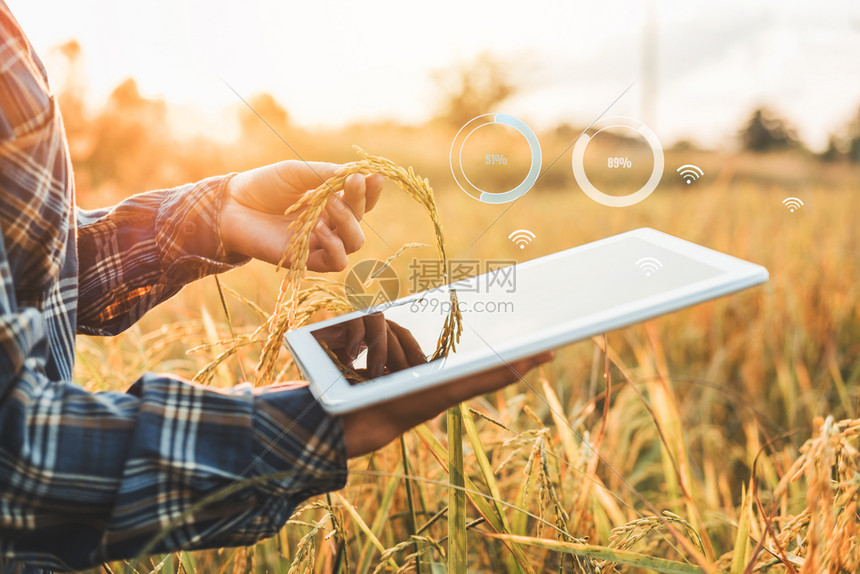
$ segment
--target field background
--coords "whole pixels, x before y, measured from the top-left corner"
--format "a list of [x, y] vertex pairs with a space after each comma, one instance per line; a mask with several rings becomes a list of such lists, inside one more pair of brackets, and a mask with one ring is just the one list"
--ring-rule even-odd
[[[469, 402], [480, 447], [464, 435], [466, 474], [472, 482], [465, 534], [469, 571], [612, 571], [579, 546], [580, 557], [528, 545], [517, 546], [528, 561], [519, 563], [504, 542], [492, 537], [495, 519], [511, 534], [601, 547], [696, 565], [696, 530], [703, 541], [702, 556], [717, 571], [743, 571], [747, 562], [767, 571], [848, 571], [857, 561], [854, 426], [833, 423], [856, 418], [860, 396], [860, 167], [845, 160], [827, 161], [797, 146], [758, 154], [735, 147], [707, 151], [683, 146], [667, 149], [664, 181], [648, 200], [623, 210], [604, 207], [588, 199], [572, 180], [569, 147], [580, 131], [567, 125], [540, 134], [546, 165], [561, 157], [531, 192], [475, 241], [505, 209], [471, 200], [452, 182], [447, 153], [456, 127], [436, 122], [421, 126], [375, 124], [314, 131], [291, 124], [283, 108], [265, 94], [249, 101], [306, 159], [351, 161], [353, 143], [428, 176], [435, 189], [451, 258], [525, 260], [638, 227], [649, 226], [766, 266], [772, 275], [767, 285], [608, 334], [608, 359], [600, 337], [560, 349], [554, 362], [503, 391]], [[340, 492], [314, 499], [278, 535], [251, 548], [179, 553], [105, 567], [111, 570], [182, 572], [391, 571], [401, 568], [432, 572], [446, 571], [448, 475], [433, 451], [447, 452], [444, 416], [371, 455], [350, 461], [350, 484]], [[105, 206], [135, 192], [169, 186], [293, 157], [265, 125], [239, 105], [240, 138], [231, 142], [170, 137], [166, 103], [141, 96], [132, 80], [118, 87], [103, 109], [87, 115], [72, 90], [61, 98], [76, 168], [79, 203], [85, 207]], [[252, 331], [264, 320], [251, 306], [228, 293], [229, 325], [214, 279], [208, 278], [189, 286], [117, 338], [78, 337], [76, 381], [90, 390], [124, 390], [144, 371], [167, 371], [191, 378], [224, 348], [219, 343], [193, 353], [191, 348]], [[392, 184], [386, 184], [383, 200], [365, 219], [394, 248], [409, 242], [433, 243], [433, 228], [422, 209]], [[221, 276], [222, 284], [270, 313], [282, 278], [269, 266], [253, 263]], [[260, 349], [253, 345], [222, 364], [211, 384], [229, 386], [253, 371]], [[367, 245], [350, 263], [394, 254], [369, 230]], [[688, 187], [672, 171], [685, 162], [700, 165], [706, 176]], [[521, 226], [534, 230], [537, 238], [523, 251], [506, 237]], [[403, 279], [409, 257], [433, 257], [429, 247], [393, 262]], [[755, 546], [769, 527], [773, 532], [764, 545], [792, 566]], [[790, 195], [806, 204], [793, 214], [781, 202]], [[791, 466], [804, 455], [817, 457], [801, 469]], [[661, 572], [670, 567], [651, 561], [642, 565]], [[485, 452], [492, 474], [478, 463]], [[619, 571], [641, 571], [641, 567], [619, 565]], [[410, 555], [418, 548], [423, 553], [419, 563]]]

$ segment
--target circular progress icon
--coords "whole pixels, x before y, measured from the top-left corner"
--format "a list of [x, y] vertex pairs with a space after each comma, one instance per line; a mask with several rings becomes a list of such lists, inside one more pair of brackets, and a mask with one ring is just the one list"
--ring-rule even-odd
[[[591, 135], [584, 133], [575, 142], [572, 159], [573, 175], [585, 194], [598, 203], [612, 207], [626, 207], [636, 204], [648, 197], [658, 185], [662, 177], [664, 166], [664, 158], [662, 146], [655, 133], [640, 121], [627, 117], [620, 116], [605, 118], [594, 123], [589, 129]], [[647, 182], [638, 190], [628, 195], [616, 196], [607, 194], [597, 189], [591, 182], [586, 173], [584, 165], [584, 157], [587, 145], [601, 132], [613, 128], [624, 128], [633, 130], [647, 142], [651, 149], [653, 156], [653, 169]]]
[[[529, 126], [517, 118], [506, 114], [494, 113], [488, 113], [474, 118], [461, 127], [453, 140], [450, 152], [450, 165], [453, 176], [459, 187], [470, 196], [485, 203], [496, 204], [507, 203], [523, 196], [529, 191], [539, 177], [542, 159], [540, 146], [536, 136]], [[498, 193], [489, 193], [479, 188], [470, 181], [463, 168], [462, 161], [462, 151], [468, 138], [477, 130], [482, 127], [494, 123], [511, 127], [520, 133], [525, 139], [530, 149], [531, 155], [531, 163], [529, 171], [521, 183], [509, 191]]]

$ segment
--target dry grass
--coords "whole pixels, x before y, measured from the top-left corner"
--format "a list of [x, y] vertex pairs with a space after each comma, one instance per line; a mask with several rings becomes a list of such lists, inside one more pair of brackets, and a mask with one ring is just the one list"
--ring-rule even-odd
[[[567, 188], [535, 190], [468, 252], [468, 257], [501, 258], [520, 255], [505, 237], [511, 229], [540, 224], [529, 256], [545, 254], [645, 224], [765, 265], [772, 274], [768, 285], [610, 334], [606, 341], [585, 342], [560, 350], [554, 363], [527, 379], [537, 393], [519, 384], [475, 401], [463, 413], [465, 533], [469, 571], [600, 572], [857, 572], [860, 562], [857, 529], [860, 368], [860, 232], [853, 220], [860, 211], [860, 173], [840, 167], [812, 165], [790, 157], [745, 157], [698, 160], [708, 174], [692, 191], [663, 187], [644, 203], [625, 210], [602, 208]], [[173, 554], [136, 567], [146, 573], [163, 559], [162, 572], [289, 571], [347, 572], [438, 571], [448, 559], [448, 504], [450, 491], [445, 420], [439, 419], [406, 434], [404, 441], [352, 462], [350, 483], [338, 496], [313, 500], [275, 537], [240, 553], [229, 550]], [[194, 375], [230, 348], [231, 332], [212, 282], [194, 284], [121, 337], [108, 340], [79, 337], [77, 377], [91, 389], [120, 389], [145, 369]], [[238, 296], [226, 293], [236, 339], [250, 341], [274, 304], [280, 283], [267, 267], [253, 264], [222, 279]], [[465, 249], [500, 213], [468, 201], [453, 187], [438, 193], [438, 220], [445, 220], [447, 245]], [[370, 216], [391, 245], [423, 240], [421, 222], [408, 210], [408, 198], [389, 193]], [[211, 385], [226, 386], [253, 370], [257, 358], [250, 342], [205, 373]], [[298, 307], [316, 305], [317, 314], [295, 314], [296, 323], [313, 320], [340, 295], [335, 284], [315, 281], [300, 292]], [[801, 196], [807, 206], [792, 215], [779, 203], [787, 195]], [[389, 257], [382, 244], [370, 237], [362, 257]], [[781, 174], [790, 169], [797, 188], [787, 191]], [[282, 376], [298, 376], [286, 362]]]

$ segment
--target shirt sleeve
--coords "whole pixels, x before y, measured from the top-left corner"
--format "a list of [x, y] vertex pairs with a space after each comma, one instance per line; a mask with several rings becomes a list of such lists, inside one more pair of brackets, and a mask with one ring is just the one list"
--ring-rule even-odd
[[247, 258], [227, 254], [220, 238], [219, 218], [222, 194], [232, 174], [205, 179], [197, 183], [135, 195], [110, 208], [90, 211], [77, 209], [77, 242], [79, 265], [78, 332], [97, 335], [117, 334], [132, 325], [147, 311], [176, 293], [186, 284], [210, 274], [223, 272], [246, 262]]
[[85, 332], [105, 334], [121, 331], [190, 281], [244, 262], [225, 253], [218, 233], [219, 200], [230, 175], [135, 196], [109, 209], [77, 213], [78, 229], [73, 222], [71, 169], [59, 114], [39, 62], [4, 3], [0, 0], [0, 220], [0, 572], [37, 567], [68, 571], [149, 552], [248, 544], [275, 533], [304, 498], [342, 487], [346, 479], [346, 458], [341, 420], [322, 411], [305, 385], [297, 384], [256, 389], [244, 384], [224, 393], [167, 375], [145, 374], [126, 392], [91, 393], [70, 382], [76, 312]]
[[[167, 375], [145, 374], [127, 392], [90, 393], [61, 376], [49, 375], [52, 353], [57, 351], [49, 323], [62, 309], [51, 305], [41, 309], [28, 302], [32, 289], [16, 287], [7, 245], [18, 248], [17, 219], [0, 217], [0, 367], [0, 569], [5, 560], [64, 571], [82, 569], [105, 561], [136, 556], [145, 549], [151, 552], [248, 544], [276, 533], [299, 503], [311, 495], [341, 488], [346, 480], [346, 459], [341, 420], [323, 412], [306, 387], [298, 384], [257, 389], [244, 384], [224, 393]], [[166, 255], [168, 272], [181, 274], [172, 286], [213, 266], [198, 249], [193, 256], [184, 251]], [[172, 199], [181, 202], [198, 190], [214, 188], [203, 184], [188, 192], [166, 192], [157, 202], [157, 213]], [[3, 189], [0, 198], [15, 199], [10, 189]], [[184, 257], [193, 262], [186, 277]]]
[[0, 527], [3, 554], [19, 562], [60, 570], [78, 570], [110, 560], [132, 557], [147, 549], [153, 553], [173, 550], [245, 545], [276, 534], [300, 502], [315, 494], [343, 488], [346, 478], [346, 458], [340, 419], [324, 413], [305, 386], [291, 385], [254, 389], [246, 384], [225, 393], [165, 376], [146, 374], [126, 393], [88, 393], [71, 383], [46, 381], [32, 365], [24, 366], [0, 413], [0, 490], [3, 494]]

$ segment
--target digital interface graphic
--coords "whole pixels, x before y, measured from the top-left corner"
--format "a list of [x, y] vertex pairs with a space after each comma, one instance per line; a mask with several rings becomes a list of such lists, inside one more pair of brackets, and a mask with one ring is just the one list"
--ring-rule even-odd
[[802, 200], [798, 198], [794, 197], [787, 197], [782, 202], [788, 209], [790, 213], [793, 213], [803, 206], [804, 204]]
[[[588, 130], [577, 139], [573, 151], [572, 161], [573, 173], [577, 183], [587, 196], [598, 203], [612, 207], [627, 207], [643, 201], [657, 188], [663, 175], [664, 159], [662, 146], [655, 133], [640, 121], [627, 117], [608, 117], [595, 122]], [[626, 132], [628, 137], [644, 140], [650, 149], [652, 155], [650, 172], [642, 185], [631, 192], [619, 195], [612, 195], [598, 189], [589, 177], [585, 165], [586, 152], [589, 146], [596, 146], [598, 140], [607, 136], [612, 130]], [[628, 156], [619, 156], [614, 145], [608, 155], [601, 155], [601, 159], [605, 156], [605, 165], [607, 170], [626, 170], [634, 168], [634, 161]], [[636, 167], [643, 160], [636, 160]]]
[[508, 239], [510, 239], [513, 243], [517, 245], [519, 249], [525, 249], [526, 246], [533, 241], [535, 237], [534, 233], [526, 229], [521, 229], [513, 232], [508, 235]]
[[646, 256], [636, 261], [637, 267], [642, 270], [645, 276], [649, 277], [661, 269], [663, 266], [662, 262], [658, 259], [654, 257]]
[[677, 172], [688, 185], [696, 181], [705, 174], [703, 170], [697, 166], [690, 164], [685, 164], [676, 169]]
[[[513, 116], [499, 113], [489, 113], [477, 117], [462, 126], [454, 138], [450, 152], [450, 168], [458, 186], [470, 196], [485, 203], [500, 204], [514, 201], [525, 195], [532, 187], [539, 177], [542, 159], [541, 148], [536, 135], [528, 125]], [[479, 129], [490, 124], [498, 124], [511, 127], [518, 132], [527, 142], [531, 157], [528, 171], [523, 180], [515, 188], [505, 191], [489, 191], [478, 188], [469, 178], [463, 166], [463, 149], [470, 137]], [[484, 165], [502, 167], [508, 165], [508, 159], [502, 153], [485, 153]]]

